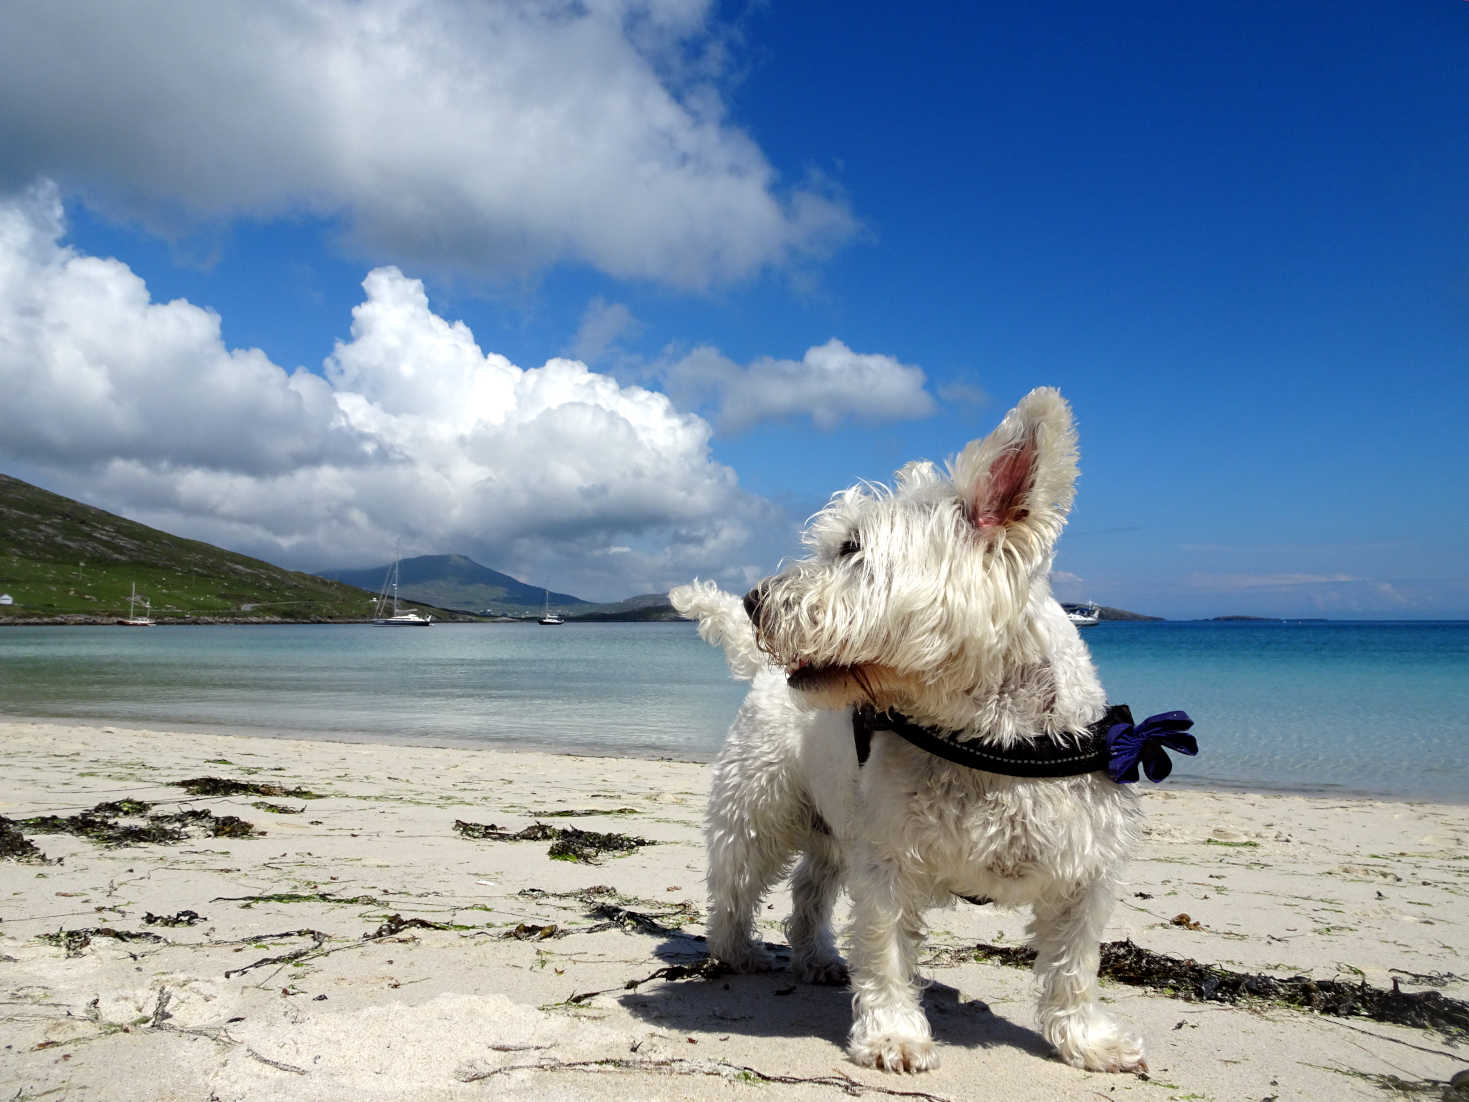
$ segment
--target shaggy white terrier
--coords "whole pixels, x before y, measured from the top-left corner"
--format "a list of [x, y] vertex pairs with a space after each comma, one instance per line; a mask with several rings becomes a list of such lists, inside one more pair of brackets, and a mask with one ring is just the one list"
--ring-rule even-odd
[[1048, 588], [1053, 547], [1072, 501], [1077, 470], [1076, 436], [1070, 409], [1055, 389], [1030, 393], [989, 437], [970, 443], [944, 473], [927, 461], [904, 467], [893, 490], [864, 484], [838, 493], [807, 529], [808, 557], [739, 598], [699, 581], [670, 593], [676, 609], [699, 620], [702, 637], [724, 647], [735, 673], [754, 681], [715, 765], [707, 823], [710, 950], [736, 971], [768, 970], [774, 963], [753, 929], [761, 897], [801, 856], [792, 879], [793, 911], [786, 925], [796, 973], [808, 982], [843, 982], [849, 976], [829, 930], [835, 895], [845, 885], [853, 901], [849, 956], [855, 1008], [848, 1053], [859, 1064], [904, 1072], [928, 1070], [939, 1063], [915, 975], [926, 910], [964, 896], [1032, 906], [1041, 1031], [1067, 1063], [1094, 1070], [1144, 1070], [1142, 1040], [1118, 1027], [1097, 1002], [1099, 937], [1119, 891], [1119, 872], [1139, 828], [1133, 792], [1101, 772], [1041, 779], [1016, 778], [949, 762], [876, 725], [865, 765], [858, 762], [852, 707], [890, 709], [958, 744], [1004, 751], [1046, 743], [1081, 746], [1107, 704], [1087, 649]]

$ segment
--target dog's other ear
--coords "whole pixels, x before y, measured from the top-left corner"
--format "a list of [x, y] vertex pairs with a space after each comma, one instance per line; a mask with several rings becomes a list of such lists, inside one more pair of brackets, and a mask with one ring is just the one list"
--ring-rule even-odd
[[1043, 387], [1032, 390], [988, 437], [971, 442], [950, 465], [952, 478], [969, 522], [981, 530], [1026, 526], [1048, 542], [1057, 537], [1074, 497], [1078, 454], [1075, 428], [1070, 408], [1055, 388]]

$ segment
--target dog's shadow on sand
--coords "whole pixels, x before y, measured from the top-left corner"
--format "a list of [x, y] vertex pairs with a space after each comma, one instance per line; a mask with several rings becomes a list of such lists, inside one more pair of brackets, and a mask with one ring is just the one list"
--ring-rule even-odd
[[[716, 972], [708, 978], [692, 977], [619, 994], [618, 1002], [633, 1015], [663, 1029], [795, 1039], [814, 1036], [844, 1049], [852, 1014], [852, 998], [849, 986], [800, 983], [786, 967], [791, 954], [787, 946], [767, 944], [782, 966], [773, 972], [750, 974]], [[1053, 1055], [1050, 1046], [1037, 1032], [997, 1015], [981, 1000], [964, 1000], [957, 989], [932, 980], [924, 990], [922, 1004], [937, 1043], [958, 1048], [1015, 1048], [1048, 1060]], [[674, 935], [657, 948], [656, 955], [671, 965], [697, 966], [708, 958], [702, 938]]]

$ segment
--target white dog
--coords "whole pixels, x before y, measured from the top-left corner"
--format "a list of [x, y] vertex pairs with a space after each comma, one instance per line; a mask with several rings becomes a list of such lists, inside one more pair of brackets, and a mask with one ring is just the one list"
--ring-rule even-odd
[[[707, 824], [710, 952], [738, 971], [763, 970], [774, 964], [752, 927], [757, 905], [799, 853], [787, 930], [797, 975], [813, 982], [843, 982], [848, 974], [829, 932], [835, 893], [845, 884], [854, 904], [849, 954], [855, 995], [849, 1054], [859, 1064], [912, 1073], [938, 1065], [916, 975], [924, 911], [963, 896], [1032, 907], [1041, 1030], [1066, 1062], [1093, 1070], [1144, 1070], [1142, 1040], [1118, 1027], [1097, 1003], [1099, 937], [1119, 890], [1119, 871], [1137, 833], [1139, 814], [1133, 792], [1108, 776], [1106, 731], [1135, 747], [1140, 735], [1108, 707], [1086, 647], [1048, 589], [1053, 548], [1072, 500], [1077, 470], [1076, 436], [1069, 408], [1056, 390], [1039, 389], [1028, 395], [991, 435], [968, 445], [945, 474], [926, 461], [898, 471], [896, 490], [864, 485], [838, 493], [807, 529], [810, 556], [740, 599], [699, 581], [671, 592], [673, 605], [699, 622], [703, 638], [723, 645], [736, 674], [754, 680], [714, 768]], [[1142, 756], [1153, 779], [1166, 772], [1166, 756], [1150, 745]]]

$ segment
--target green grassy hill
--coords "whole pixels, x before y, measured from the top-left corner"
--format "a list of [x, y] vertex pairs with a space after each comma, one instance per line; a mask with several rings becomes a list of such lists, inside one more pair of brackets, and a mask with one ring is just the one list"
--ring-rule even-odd
[[[135, 584], [139, 598], [151, 601], [151, 617], [160, 622], [210, 621], [359, 621], [372, 618], [372, 595], [364, 590], [309, 574], [290, 571], [198, 541], [180, 538], [0, 474], [0, 594], [10, 594], [13, 604], [0, 604], [0, 623], [33, 620], [98, 620], [107, 623], [128, 612], [128, 595]], [[441, 610], [426, 608], [438, 618], [447, 618]]]

